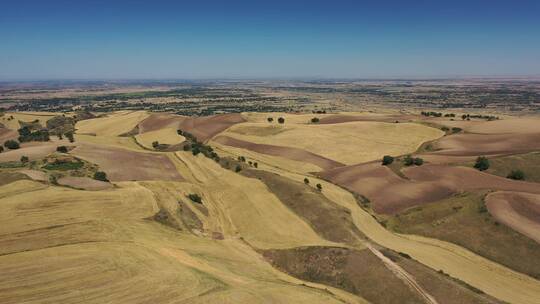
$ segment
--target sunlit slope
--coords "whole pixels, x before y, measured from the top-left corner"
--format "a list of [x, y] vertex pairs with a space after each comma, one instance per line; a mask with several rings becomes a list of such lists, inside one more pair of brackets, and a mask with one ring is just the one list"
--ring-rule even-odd
[[[3, 224], [0, 230], [0, 302], [5, 303], [136, 303], [213, 303], [217, 302], [234, 303], [244, 302], [255, 303], [341, 303], [344, 299], [351, 303], [366, 303], [359, 298], [338, 290], [300, 281], [277, 271], [267, 263], [248, 245], [238, 238], [218, 240], [203, 236], [196, 236], [187, 231], [174, 229], [149, 219], [161, 208], [152, 190], [134, 182], [119, 183], [118, 189], [99, 191], [82, 191], [44, 185], [28, 181], [17, 181], [0, 188], [0, 212]], [[153, 182], [158, 186], [173, 192], [186, 186], [185, 192], [193, 190], [188, 185]]]
[[33, 122], [37, 120], [42, 126], [45, 126], [47, 121], [57, 115], [62, 115], [61, 113], [41, 112], [7, 112], [2, 116], [0, 118], [0, 122], [6, 127], [10, 129], [16, 130], [20, 128], [20, 124], [19, 121], [26, 122]]
[[174, 145], [182, 143], [185, 139], [184, 137], [178, 134], [176, 128], [165, 128], [154, 131], [146, 132], [145, 133], [136, 135], [135, 137], [136, 141], [146, 148], [153, 149], [153, 142], [157, 141], [159, 144]]
[[98, 136], [118, 136], [130, 132], [136, 125], [150, 115], [145, 111], [120, 111], [109, 114], [105, 117], [79, 121], [76, 125], [77, 133], [82, 134], [90, 134]]
[[233, 126], [221, 134], [255, 143], [298, 148], [346, 164], [354, 164], [378, 159], [385, 155], [400, 155], [413, 152], [424, 142], [441, 137], [444, 133], [437, 129], [413, 123], [357, 122], [351, 122], [335, 124], [294, 124], [286, 122], [282, 125], [263, 123], [244, 123]]

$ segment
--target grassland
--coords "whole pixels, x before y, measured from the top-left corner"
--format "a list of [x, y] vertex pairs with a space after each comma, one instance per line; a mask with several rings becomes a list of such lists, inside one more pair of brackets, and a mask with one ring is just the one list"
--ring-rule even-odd
[[157, 141], [160, 144], [170, 145], [174, 145], [182, 143], [185, 139], [184, 137], [178, 134], [176, 128], [167, 128], [148, 132], [136, 135], [135, 138], [141, 145], [148, 149], [154, 149], [153, 142]]
[[490, 163], [490, 167], [486, 172], [499, 176], [506, 177], [510, 174], [512, 170], [520, 170], [524, 173], [526, 181], [536, 182], [540, 182], [540, 152], [533, 152], [531, 153], [491, 158], [489, 159]]

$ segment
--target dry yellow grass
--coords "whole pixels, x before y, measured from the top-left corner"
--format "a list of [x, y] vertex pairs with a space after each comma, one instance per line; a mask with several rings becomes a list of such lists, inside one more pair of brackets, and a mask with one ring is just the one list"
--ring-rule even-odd
[[[19, 121], [28, 122], [32, 122], [38, 119], [42, 126], [45, 126], [46, 122], [53, 117], [61, 114], [57, 113], [45, 112], [7, 112], [0, 118], [0, 122], [8, 128], [15, 130], [19, 129], [20, 127]], [[12, 115], [13, 119], [8, 120]]]
[[347, 123], [318, 125], [285, 124], [281, 126], [276, 126], [263, 123], [244, 123], [235, 125], [226, 131], [225, 135], [256, 143], [299, 148], [345, 164], [352, 164], [380, 159], [384, 155], [400, 155], [414, 152], [423, 142], [441, 137], [444, 133], [440, 130], [413, 123], [354, 122]]
[[77, 133], [82, 134], [94, 134], [98, 136], [118, 136], [128, 132], [135, 128], [139, 122], [140, 122], [150, 115], [145, 111], [122, 111], [118, 112], [115, 112], [105, 117], [79, 121], [76, 125]]
[[[17, 181], [0, 188], [0, 218], [3, 224], [0, 228], [0, 303], [124, 303], [268, 303], [367, 303], [362, 299], [343, 291], [317, 284], [303, 282], [278, 271], [265, 262], [252, 248], [238, 238], [229, 238], [219, 241], [178, 231], [146, 219], [157, 211], [157, 202], [153, 192], [140, 184], [131, 182], [119, 183], [117, 189], [93, 192], [46, 186], [32, 181]], [[174, 191], [179, 188], [192, 191], [187, 183], [168, 183], [154, 182], [143, 184], [157, 190]], [[185, 194], [181, 190], [177, 195]]]
[[98, 136], [79, 134], [75, 134], [75, 143], [87, 143], [113, 147], [118, 148], [122, 148], [127, 150], [138, 151], [143, 151], [148, 152], [137, 144], [133, 138], [131, 137], [104, 136]]
[[136, 135], [135, 138], [140, 144], [149, 149], [153, 149], [152, 142], [157, 141], [161, 144], [174, 145], [182, 143], [185, 139], [184, 137], [178, 134], [176, 128], [167, 128]]

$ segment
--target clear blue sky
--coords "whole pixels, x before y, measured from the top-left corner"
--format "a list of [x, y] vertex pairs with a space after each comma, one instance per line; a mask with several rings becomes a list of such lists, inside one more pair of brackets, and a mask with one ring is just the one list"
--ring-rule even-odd
[[316, 77], [331, 78], [484, 75], [540, 75], [540, 1], [434, 1], [278, 1], [158, 1], [44, 1], [7, 0], [0, 3], [0, 79], [101, 78], [184, 78]]

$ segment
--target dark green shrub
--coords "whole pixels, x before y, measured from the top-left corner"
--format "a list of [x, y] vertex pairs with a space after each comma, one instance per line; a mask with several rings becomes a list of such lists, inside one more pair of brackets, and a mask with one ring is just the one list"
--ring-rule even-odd
[[285, 121], [286, 120], [282, 117], [279, 117], [278, 119], [278, 123], [283, 124]]
[[316, 184], [317, 189], [320, 191], [322, 191], [322, 186], [319, 182], [318, 184]]
[[423, 161], [424, 162], [422, 158], [417, 158], [419, 157], [415, 158], [414, 159], [414, 163], [416, 166], [420, 166], [423, 165]]
[[311, 122], [314, 123], [318, 123], [320, 121], [319, 118], [315, 117], [311, 119]]
[[516, 180], [523, 180], [525, 179], [525, 175], [524, 172], [518, 169], [517, 170], [513, 170], [507, 175], [507, 179], [508, 178]]
[[189, 194], [188, 197], [190, 200], [196, 203], [202, 204], [202, 199], [200, 195], [193, 193], [191, 194]]
[[21, 156], [20, 161], [23, 163], [27, 163], [29, 160], [30, 159], [26, 156]]
[[63, 153], [67, 153], [68, 151], [67, 147], [65, 146], [58, 146], [56, 149], [57, 152]]
[[271, 123], [272, 121], [273, 123], [273, 118], [272, 117], [268, 117], [267, 120], [267, 121]]
[[308, 178], [304, 178], [304, 182], [305, 184], [309, 184], [309, 182], [310, 182]]
[[107, 182], [108, 181], [106, 173], [102, 171], [97, 171], [96, 173], [95, 171], [93, 178], [96, 180], [103, 181]]
[[388, 165], [392, 163], [394, 161], [394, 157], [387, 155], [386, 154], [383, 158], [382, 163], [382, 165]]
[[18, 142], [14, 140], [9, 140], [5, 141], [4, 145], [6, 148], [12, 150], [21, 148]]
[[474, 163], [474, 168], [475, 168], [481, 171], [484, 171], [488, 169], [490, 165], [489, 161], [486, 157], [482, 156], [479, 156], [477, 159], [475, 165]]
[[235, 172], [240, 172], [242, 169], [243, 168], [239, 165], [236, 165], [235, 170]]
[[154, 141], [153, 143], [152, 141], [152, 147], [155, 149], [159, 147], [159, 142], [158, 141]]
[[407, 155], [403, 160], [403, 164], [406, 166], [410, 166], [414, 164], [414, 159], [409, 155]]

